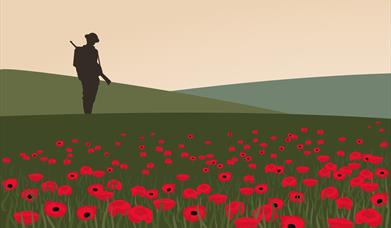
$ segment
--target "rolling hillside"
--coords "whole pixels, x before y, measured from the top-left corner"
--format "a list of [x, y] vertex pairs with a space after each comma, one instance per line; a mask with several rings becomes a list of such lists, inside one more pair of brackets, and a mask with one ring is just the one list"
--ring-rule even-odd
[[[82, 113], [81, 89], [81, 85], [78, 79], [74, 77], [26, 71], [10, 70], [0, 70], [0, 116], [23, 115], [58, 114], [73, 114]], [[207, 98], [173, 92], [121, 84], [113, 83], [109, 86], [101, 82], [94, 108], [94, 113], [124, 113], [165, 112], [221, 112], [244, 113], [262, 113], [266, 112], [271, 113], [272, 111], [264, 109]]]
[[391, 74], [375, 74], [371, 75], [357, 75], [326, 77], [295, 79], [260, 82], [227, 85], [192, 89], [177, 91], [185, 94], [201, 96], [211, 98], [253, 106], [266, 108], [286, 113], [295, 114], [330, 115], [391, 118]]

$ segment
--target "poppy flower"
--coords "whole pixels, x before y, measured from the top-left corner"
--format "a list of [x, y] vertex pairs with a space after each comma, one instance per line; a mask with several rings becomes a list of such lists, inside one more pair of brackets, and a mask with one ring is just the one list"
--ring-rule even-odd
[[67, 211], [67, 207], [65, 204], [58, 202], [50, 201], [46, 201], [44, 205], [44, 211], [47, 216], [57, 218], [63, 217], [66, 213]]
[[266, 184], [259, 184], [254, 187], [256, 195], [257, 194], [263, 194], [267, 192], [268, 190], [268, 185]]
[[318, 180], [316, 179], [310, 178], [306, 178], [308, 179], [303, 179], [302, 182], [302, 184], [308, 187], [312, 187], [318, 184]]
[[153, 201], [153, 204], [156, 209], [166, 211], [170, 210], [175, 207], [176, 203], [176, 201], [166, 198], [162, 198], [164, 199], [158, 199]]
[[97, 178], [101, 178], [105, 176], [105, 172], [101, 170], [97, 170], [93, 171], [92, 175]]
[[80, 174], [83, 175], [92, 175], [93, 173], [93, 171], [91, 167], [87, 166], [82, 166], [80, 169]]
[[296, 166], [296, 171], [301, 174], [307, 173], [309, 171], [309, 167], [307, 166], [298, 166], [297, 168]]
[[355, 170], [360, 168], [361, 166], [361, 164], [359, 163], [351, 162], [353, 163], [348, 163], [348, 168], [352, 170]]
[[146, 192], [146, 191], [145, 187], [141, 186], [136, 186], [132, 188], [131, 189], [132, 196], [137, 196], [144, 197]]
[[158, 190], [156, 189], [149, 189], [151, 190], [147, 190], [145, 193], [146, 198], [150, 199], [154, 199], [158, 197]]
[[362, 182], [359, 187], [364, 191], [369, 193], [372, 192], [376, 191], [379, 187], [379, 184], [372, 182]]
[[176, 180], [177, 178], [178, 180], [183, 182], [189, 179], [190, 176], [187, 174], [179, 174], [176, 176]]
[[201, 184], [196, 187], [196, 192], [197, 190], [198, 194], [210, 194], [210, 193], [212, 189], [210, 185], [208, 184], [204, 184], [206, 183], [202, 184]]
[[357, 160], [361, 160], [362, 158], [361, 153], [357, 151], [353, 151], [355, 152], [351, 152], [349, 155], [349, 160], [352, 161]]
[[343, 218], [328, 218], [327, 223], [328, 221], [328, 227], [331, 228], [353, 228], [354, 223], [351, 221], [347, 219]]
[[2, 183], [3, 186], [6, 191], [9, 191], [14, 189], [18, 186], [18, 182], [17, 179], [13, 178], [8, 178], [10, 179], [3, 180]]
[[120, 191], [122, 189], [122, 185], [121, 181], [115, 179], [111, 179], [113, 180], [110, 180], [107, 182], [107, 186], [106, 187], [111, 190], [116, 190]]
[[274, 166], [273, 172], [276, 174], [284, 174], [284, 169], [285, 171], [284, 166], [280, 166], [276, 165], [277, 166]]
[[21, 211], [14, 213], [13, 216], [14, 219], [17, 223], [27, 225], [31, 225], [36, 222], [38, 221], [39, 214], [37, 212], [31, 211]]
[[32, 173], [27, 175], [30, 181], [34, 182], [38, 182], [42, 180], [43, 176], [41, 173]]
[[387, 204], [388, 198], [388, 194], [386, 193], [375, 193], [377, 194], [373, 194], [370, 198], [370, 200], [374, 206], [385, 206]]
[[382, 215], [377, 211], [374, 209], [370, 208], [368, 209], [363, 209], [359, 211], [355, 214], [355, 220], [356, 224], [361, 224], [365, 223], [369, 226], [374, 227], [380, 226], [382, 222]]
[[244, 203], [239, 201], [233, 201], [226, 205], [225, 206], [226, 217], [232, 220], [233, 216], [237, 215], [238, 214], [240, 215], [244, 213]]
[[72, 187], [68, 185], [62, 185], [64, 186], [60, 186], [57, 191], [57, 193], [59, 196], [64, 195], [64, 196], [68, 196], [72, 194]]
[[168, 194], [176, 192], [175, 191], [175, 184], [165, 184], [162, 186], [162, 190], [163, 192]]
[[183, 209], [183, 216], [187, 221], [192, 222], [196, 222], [200, 220], [204, 220], [204, 219], [206, 215], [205, 207], [203, 206], [189, 206]]
[[240, 194], [245, 196], [250, 195], [252, 195], [254, 192], [254, 188], [246, 187], [241, 187], [243, 188], [239, 188], [239, 190]]
[[94, 196], [100, 192], [103, 192], [104, 190], [104, 189], [103, 185], [99, 184], [93, 184], [89, 186], [88, 185], [87, 192], [89, 195]]
[[304, 220], [301, 217], [297, 216], [280, 216], [280, 223], [282, 228], [304, 228], [305, 226]]
[[224, 173], [220, 173], [218, 176], [218, 180], [221, 182], [227, 182], [231, 180], [232, 176], [233, 175], [229, 172], [222, 172]]
[[23, 190], [21, 193], [21, 198], [26, 201], [31, 202], [38, 197], [38, 195], [39, 189], [35, 188], [30, 188]]
[[97, 192], [94, 196], [101, 201], [107, 201], [111, 199], [113, 199], [111, 198], [115, 195], [114, 194], [113, 192], [105, 191], [99, 191], [101, 192]]
[[376, 176], [380, 178], [387, 178], [389, 173], [390, 172], [386, 169], [382, 168], [377, 168], [375, 172]]
[[336, 200], [337, 208], [340, 209], [345, 208], [347, 210], [351, 210], [353, 205], [353, 201], [350, 198], [346, 197], [341, 197], [337, 199]]
[[89, 220], [93, 220], [95, 218], [96, 212], [96, 206], [82, 206], [77, 209], [76, 214], [79, 220], [85, 221]]
[[197, 197], [199, 193], [195, 190], [191, 188], [187, 188], [183, 190], [182, 197], [185, 199], [191, 199], [189, 198], [197, 199]]
[[268, 204], [272, 205], [276, 210], [278, 210], [282, 208], [283, 206], [283, 200], [279, 198], [269, 198], [268, 200]]
[[352, 169], [348, 168], [350, 167], [344, 166], [340, 168], [339, 171], [340, 172], [341, 172], [347, 176], [351, 176], [352, 172], [353, 172]]
[[318, 176], [322, 178], [330, 178], [331, 176], [331, 170], [328, 169], [324, 167], [318, 170]]
[[69, 172], [67, 175], [67, 179], [70, 180], [77, 180], [78, 178], [78, 173], [76, 172]]
[[111, 202], [110, 202], [107, 209], [109, 215], [113, 217], [114, 217], [118, 214], [120, 214], [123, 216], [127, 216], [129, 211], [131, 207], [130, 203], [124, 200], [115, 200]]
[[304, 200], [304, 194], [301, 192], [292, 191], [290, 192], [289, 193], [289, 198], [291, 202], [300, 203], [302, 203]]
[[330, 199], [335, 200], [337, 197], [338, 199], [339, 192], [338, 194], [338, 189], [332, 186], [331, 186], [324, 188], [321, 192], [321, 196], [322, 200], [326, 199]]
[[64, 145], [64, 141], [62, 140], [57, 140], [55, 143], [56, 146], [58, 147], [62, 147]]
[[281, 183], [282, 187], [293, 187], [297, 185], [297, 181], [295, 177], [291, 176], [288, 176], [283, 178]]
[[333, 174], [333, 178], [338, 181], [341, 181], [345, 179], [346, 178], [346, 174], [340, 171], [335, 171]]
[[43, 182], [41, 185], [41, 190], [44, 192], [55, 192], [57, 190], [58, 186], [56, 182], [52, 181], [48, 180], [50, 181]]
[[228, 197], [227, 195], [219, 194], [213, 194], [209, 196], [208, 199], [210, 201], [214, 202], [216, 205], [219, 204], [225, 203]]
[[257, 219], [249, 217], [242, 217], [240, 218], [236, 218], [234, 222], [235, 228], [257, 228], [258, 226], [259, 221]]
[[364, 182], [364, 178], [360, 176], [358, 176], [353, 178], [349, 181], [350, 187], [354, 188], [352, 187], [360, 187], [363, 182]]
[[252, 216], [259, 221], [264, 221], [268, 222], [271, 220], [276, 220], [278, 216], [276, 212], [276, 209], [270, 204], [265, 204], [254, 210], [253, 209]]

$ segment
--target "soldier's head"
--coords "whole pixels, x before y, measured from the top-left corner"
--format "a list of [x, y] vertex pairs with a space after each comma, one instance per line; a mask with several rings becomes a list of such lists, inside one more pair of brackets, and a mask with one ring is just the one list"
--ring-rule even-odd
[[87, 44], [92, 45], [93, 45], [98, 42], [99, 42], [99, 38], [98, 38], [97, 34], [93, 33], [88, 33], [90, 34], [86, 34], [85, 36], [87, 43]]

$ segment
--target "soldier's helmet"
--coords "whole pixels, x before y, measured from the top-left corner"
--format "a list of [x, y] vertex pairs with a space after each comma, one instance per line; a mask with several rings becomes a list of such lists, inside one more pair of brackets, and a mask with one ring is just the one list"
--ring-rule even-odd
[[93, 33], [88, 33], [90, 34], [86, 34], [85, 37], [88, 42], [96, 43], [99, 42], [99, 38], [98, 38], [97, 34]]

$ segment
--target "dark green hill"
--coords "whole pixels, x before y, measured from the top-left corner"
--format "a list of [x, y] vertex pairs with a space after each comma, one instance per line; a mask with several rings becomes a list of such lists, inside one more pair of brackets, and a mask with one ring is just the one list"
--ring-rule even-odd
[[[51, 114], [73, 114], [82, 112], [81, 92], [81, 85], [78, 79], [74, 77], [59, 75], [26, 71], [12, 70], [0, 70], [0, 115], [28, 115]], [[115, 83], [108, 86], [102, 81], [98, 93], [94, 109], [94, 113], [128, 113], [157, 112], [222, 112], [245, 113], [256, 113], [273, 112], [264, 109], [207, 98], [200, 97], [173, 92]]]
[[295, 79], [259, 82], [199, 88], [177, 91], [186, 94], [200, 96], [265, 108], [285, 113], [296, 114], [328, 115], [347, 116], [374, 117], [391, 118], [391, 74], [374, 74], [372, 75], [357, 75], [326, 77]]

